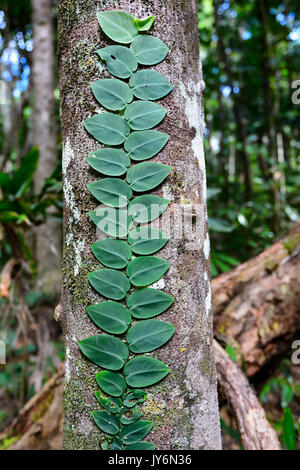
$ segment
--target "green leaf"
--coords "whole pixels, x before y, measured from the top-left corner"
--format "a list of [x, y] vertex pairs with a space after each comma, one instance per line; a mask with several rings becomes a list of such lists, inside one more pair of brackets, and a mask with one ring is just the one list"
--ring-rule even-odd
[[150, 16], [143, 19], [136, 19], [136, 23], [138, 27], [139, 31], [148, 31], [152, 27], [155, 17], [156, 16]]
[[25, 156], [21, 161], [21, 165], [13, 174], [13, 176], [6, 188], [7, 191], [12, 194], [19, 198], [24, 194], [30, 185], [39, 160], [39, 151], [37, 147], [33, 147]]
[[104, 113], [97, 114], [89, 118], [84, 121], [84, 126], [89, 133], [96, 139], [104, 144], [109, 145], [119, 145], [123, 143], [130, 132], [130, 127], [124, 119], [118, 115], [112, 113], [106, 112], [102, 112]]
[[117, 417], [105, 410], [100, 410], [102, 411], [96, 411], [92, 412], [92, 416], [97, 426], [104, 432], [108, 434], [114, 435], [118, 433], [119, 431], [119, 420]]
[[10, 182], [11, 181], [9, 176], [8, 174], [4, 172], [0, 172], [0, 186], [1, 188], [6, 189], [6, 188]]
[[133, 94], [128, 84], [120, 80], [114, 79], [103, 79], [99, 80], [91, 84], [92, 91], [95, 97], [100, 104], [104, 107], [108, 109], [113, 111], [122, 110], [126, 108], [127, 104], [131, 102], [133, 98]]
[[103, 269], [95, 271], [88, 274], [88, 279], [90, 283], [98, 293], [110, 299], [119, 300], [123, 299], [128, 291], [130, 287], [130, 283], [128, 279], [125, 274], [116, 270], [112, 269]]
[[164, 179], [168, 176], [172, 169], [172, 167], [167, 165], [151, 162], [143, 162], [135, 165], [130, 168], [127, 173], [126, 178], [132, 189], [136, 192], [143, 192], [148, 191], [152, 189], [161, 184]]
[[139, 356], [130, 360], [126, 365], [124, 369], [124, 372], [127, 384], [131, 387], [146, 387], [154, 384], [158, 382], [164, 378], [169, 372], [169, 368], [162, 362], [154, 358], [145, 356]]
[[129, 126], [134, 130], [143, 130], [150, 129], [154, 127], [160, 123], [164, 118], [167, 112], [167, 110], [162, 106], [157, 104], [150, 101], [135, 101], [128, 105], [125, 111], [124, 117], [128, 122]]
[[144, 402], [147, 398], [147, 395], [145, 391], [141, 389], [134, 389], [136, 390], [132, 390], [124, 395], [124, 397], [122, 397], [123, 401], [123, 406], [128, 407], [126, 408], [131, 408], [139, 404]]
[[154, 195], [143, 195], [134, 198], [129, 204], [128, 209], [128, 214], [137, 222], [141, 224], [150, 222], [160, 217], [167, 208], [170, 202], [170, 201], [164, 198]]
[[170, 307], [175, 299], [166, 293], [156, 289], [152, 288], [142, 288], [144, 289], [135, 290], [126, 300], [127, 307], [129, 308], [133, 317], [140, 319], [150, 318], [158, 315], [162, 313]]
[[130, 187], [124, 180], [117, 178], [104, 178], [100, 180], [93, 183], [87, 184], [87, 187], [93, 196], [99, 201], [109, 206], [121, 208], [127, 206], [130, 198], [132, 197], [132, 191]]
[[[115, 414], [120, 412], [121, 407], [122, 403], [121, 399], [112, 397], [106, 398], [102, 397], [101, 392], [96, 390], [95, 395], [102, 407], [111, 413]], [[103, 371], [106, 372], [108, 371]]]
[[129, 263], [126, 272], [127, 276], [130, 278], [130, 282], [135, 286], [146, 286], [152, 284], [160, 279], [166, 272], [169, 268], [170, 264], [169, 262], [161, 258], [152, 256], [145, 256], [136, 258]]
[[156, 445], [153, 443], [145, 441], [140, 441], [136, 443], [128, 446], [125, 446], [124, 450], [154, 450], [156, 449]]
[[153, 65], [157, 64], [163, 60], [166, 56], [168, 54], [169, 50], [165, 43], [159, 39], [153, 36], [147, 35], [139, 35], [135, 37], [130, 47], [136, 58], [138, 63], [144, 65]]
[[96, 379], [97, 383], [102, 390], [108, 395], [115, 397], [119, 397], [123, 394], [127, 387], [126, 383], [122, 375], [119, 373], [104, 370], [96, 373]]
[[167, 134], [154, 130], [147, 130], [145, 131], [137, 131], [130, 134], [126, 140], [124, 145], [125, 149], [129, 154], [130, 158], [134, 160], [143, 160], [148, 159], [154, 156], [161, 151], [168, 141], [169, 137]]
[[87, 308], [87, 312], [90, 317], [98, 327], [105, 331], [109, 333], [116, 334], [121, 334], [125, 332], [128, 328], [131, 322], [131, 316], [129, 311], [121, 304], [117, 302], [113, 301], [105, 301], [88, 307]]
[[127, 215], [127, 210], [118, 210], [114, 208], [108, 207], [101, 207], [93, 211], [88, 214], [92, 221], [96, 224], [97, 228], [108, 235], [121, 238], [127, 236], [128, 232], [132, 225], [132, 218]]
[[173, 88], [169, 81], [161, 74], [153, 70], [142, 70], [132, 74], [129, 83], [132, 89], [134, 95], [138, 98], [144, 100], [156, 100], [162, 98], [168, 94]]
[[103, 239], [99, 240], [91, 245], [91, 248], [94, 255], [102, 264], [108, 267], [116, 269], [121, 269], [127, 266], [128, 262], [132, 255], [131, 249], [126, 242], [121, 240], [111, 239]]
[[102, 334], [89, 337], [83, 340], [79, 341], [78, 345], [83, 354], [91, 361], [104, 368], [111, 370], [117, 370], [123, 367], [124, 364], [129, 355], [129, 351], [126, 345], [121, 340], [110, 335]]
[[138, 322], [131, 327], [128, 332], [126, 336], [126, 340], [128, 344], [130, 350], [135, 353], [141, 353], [150, 352], [158, 348], [164, 344], [174, 335], [175, 327], [169, 323], [158, 320], [144, 320]]
[[107, 70], [113, 75], [119, 78], [125, 79], [130, 77], [133, 72], [136, 71], [138, 65], [136, 58], [134, 54], [131, 50], [123, 46], [116, 45], [112, 46], [109, 46], [98, 50], [97, 52], [102, 60], [106, 62]]
[[284, 409], [283, 424], [283, 439], [286, 446], [289, 450], [295, 450], [296, 448], [296, 436], [293, 416], [290, 408], [288, 407]]
[[169, 237], [163, 232], [155, 227], [147, 226], [143, 226], [131, 231], [128, 236], [128, 242], [130, 243], [132, 251], [137, 254], [142, 255], [149, 255], [154, 253], [163, 248], [169, 239]]
[[127, 170], [130, 164], [130, 158], [125, 152], [120, 149], [108, 148], [104, 148], [90, 153], [86, 159], [90, 166], [97, 171], [105, 175], [112, 176], [120, 176], [124, 174]]
[[111, 450], [122, 450], [122, 440], [118, 437], [117, 437], [112, 441], [111, 446]]
[[227, 353], [232, 360], [237, 363], [238, 362], [237, 357], [237, 355], [235, 349], [229, 344], [227, 344], [225, 348], [226, 353]]
[[293, 390], [293, 389], [290, 384], [283, 384], [281, 394], [281, 406], [282, 408], [286, 408], [289, 404], [293, 398], [294, 393]]
[[152, 429], [153, 423], [152, 421], [146, 421], [140, 420], [140, 421], [124, 426], [121, 431], [119, 435], [123, 442], [128, 445], [133, 444], [139, 441], [145, 437], [150, 431]]
[[139, 29], [134, 18], [129, 14], [125, 12], [118, 10], [110, 10], [112, 11], [97, 12], [97, 18], [101, 28], [108, 37], [114, 41], [125, 44], [131, 43], [134, 38], [138, 33]]
[[234, 229], [234, 227], [227, 222], [223, 220], [215, 218], [209, 217], [208, 220], [209, 229], [212, 231], [227, 233], [229, 233], [233, 231]]
[[128, 425], [135, 422], [142, 417], [142, 413], [140, 412], [139, 411], [137, 407], [135, 407], [131, 409], [125, 409], [121, 412], [119, 417], [120, 421], [123, 425]]

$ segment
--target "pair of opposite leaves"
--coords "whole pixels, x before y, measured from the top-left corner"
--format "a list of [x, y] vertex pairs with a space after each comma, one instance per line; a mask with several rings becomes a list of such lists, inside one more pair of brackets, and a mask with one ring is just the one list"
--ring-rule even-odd
[[[115, 79], [105, 79], [99, 80], [92, 84], [92, 89], [95, 96], [99, 103], [106, 108], [112, 111], [122, 110], [126, 108], [124, 117], [110, 112], [104, 112], [93, 116], [85, 120], [84, 125], [86, 129], [92, 136], [103, 144], [115, 146], [123, 144], [127, 139], [131, 129], [134, 130], [134, 142], [143, 130], [150, 129], [159, 124], [165, 116], [166, 112], [164, 107], [149, 100], [159, 99], [171, 91], [172, 87], [166, 79], [156, 71], [150, 70], [148, 71], [138, 71], [131, 79], [136, 78], [136, 85], [132, 92], [127, 84]], [[134, 94], [143, 101], [135, 101], [131, 103]], [[148, 131], [149, 137], [157, 131]], [[136, 90], [141, 90], [138, 96]], [[127, 141], [125, 147], [129, 145]], [[157, 77], [159, 74], [161, 78]]]
[[113, 209], [109, 207], [100, 207], [88, 214], [90, 218], [100, 230], [110, 236], [121, 238], [126, 237], [133, 226], [134, 222], [141, 224], [151, 222], [161, 216], [168, 206], [170, 201], [159, 196], [149, 194], [145, 195], [139, 196], [131, 200], [128, 206], [128, 209]]
[[172, 169], [170, 166], [152, 162], [146, 162], [134, 166], [129, 169], [126, 176], [127, 182], [119, 178], [105, 178], [87, 185], [88, 189], [97, 200], [108, 206], [119, 208], [127, 206], [132, 196], [132, 189], [136, 192], [146, 192], [158, 186], [168, 175]]

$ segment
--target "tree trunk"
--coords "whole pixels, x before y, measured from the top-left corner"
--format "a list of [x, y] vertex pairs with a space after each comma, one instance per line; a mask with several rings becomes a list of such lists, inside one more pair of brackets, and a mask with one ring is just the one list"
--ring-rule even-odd
[[239, 104], [236, 96], [233, 91], [234, 86], [230, 63], [228, 58], [219, 20], [219, 15], [218, 10], [220, 2], [216, 0], [213, 2], [214, 6], [214, 18], [218, 39], [218, 48], [220, 59], [223, 62], [228, 84], [231, 89], [231, 97], [233, 105], [233, 110], [236, 122], [237, 137], [238, 139], [237, 153], [241, 160], [243, 165], [245, 189], [245, 201], [251, 200], [253, 191], [252, 184], [252, 179], [250, 161], [246, 146], [247, 145], [245, 131]]
[[292, 352], [291, 348], [292, 340], [300, 329], [300, 289], [299, 285], [300, 269], [300, 224], [297, 224], [287, 236], [273, 245], [256, 257], [240, 265], [233, 270], [214, 279], [212, 284], [215, 333], [218, 339], [222, 340], [232, 345], [243, 359], [246, 374], [251, 377], [280, 355], [288, 351]]
[[[33, 131], [34, 144], [39, 148], [40, 157], [34, 180], [36, 192], [40, 192], [45, 181], [55, 169], [58, 162], [57, 153], [57, 133], [54, 90], [55, 86], [55, 62], [54, 39], [53, 16], [52, 12], [53, 4], [52, 0], [33, 0], [32, 4], [33, 12], [33, 34], [34, 40], [33, 63], [33, 88], [34, 92]], [[38, 273], [38, 287], [46, 297], [57, 298], [60, 289], [61, 255], [61, 224], [49, 216], [46, 223], [36, 228], [35, 233], [35, 249]]]
[[211, 296], [209, 274], [209, 240], [207, 231], [205, 170], [203, 150], [203, 113], [202, 96], [203, 84], [199, 61], [199, 49], [197, 23], [197, 1], [157, 0], [151, 3], [141, 0], [133, 3], [127, 0], [101, 2], [80, 0], [58, 0], [59, 24], [59, 61], [61, 108], [63, 140], [63, 177], [65, 202], [64, 217], [64, 253], [63, 324], [66, 337], [66, 368], [64, 449], [99, 449], [99, 432], [92, 423], [89, 412], [99, 408], [93, 394], [97, 387], [94, 378], [97, 368], [83, 358], [78, 348], [77, 341], [99, 332], [86, 315], [85, 307], [101, 298], [88, 287], [87, 274], [99, 266], [90, 251], [90, 244], [96, 240], [95, 228], [88, 218], [88, 212], [96, 208], [96, 203], [85, 187], [93, 179], [84, 157], [100, 146], [84, 130], [83, 121], [94, 113], [98, 106], [92, 96], [89, 85], [95, 80], [109, 75], [103, 70], [95, 53], [96, 48], [108, 45], [107, 39], [100, 30], [96, 17], [96, 10], [122, 9], [140, 18], [156, 14], [153, 34], [166, 42], [170, 50], [167, 60], [155, 67], [167, 77], [174, 86], [174, 91], [161, 102], [168, 110], [167, 117], [158, 129], [169, 133], [170, 141], [158, 157], [158, 161], [171, 165], [174, 169], [166, 184], [156, 193], [170, 198], [169, 213], [174, 221], [175, 204], [180, 201], [199, 204], [202, 234], [200, 240], [201, 250], [190, 250], [183, 239], [173, 237], [159, 255], [172, 262], [169, 272], [164, 278], [165, 290], [175, 297], [174, 306], [160, 317], [171, 321], [177, 329], [174, 338], [155, 355], [170, 366], [170, 375], [160, 383], [148, 389], [148, 398], [144, 406], [144, 418], [154, 420], [154, 427], [149, 439], [160, 449], [220, 449], [220, 434], [212, 337]]

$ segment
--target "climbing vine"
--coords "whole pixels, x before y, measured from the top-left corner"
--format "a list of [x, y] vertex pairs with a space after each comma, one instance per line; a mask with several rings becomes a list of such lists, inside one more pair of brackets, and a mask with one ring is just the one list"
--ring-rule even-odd
[[[90, 218], [109, 237], [96, 241], [91, 247], [93, 254], [105, 268], [91, 272], [88, 276], [89, 282], [96, 291], [108, 300], [87, 307], [87, 312], [92, 321], [106, 333], [89, 337], [79, 342], [80, 349], [87, 358], [102, 368], [95, 376], [101, 391], [95, 392], [102, 409], [92, 412], [93, 419], [102, 432], [102, 449], [128, 449], [134, 450], [155, 449], [155, 444], [143, 440], [152, 429], [153, 423], [142, 419], [142, 414], [137, 406], [148, 398], [144, 389], [162, 380], [169, 372], [168, 367], [162, 362], [145, 354], [161, 347], [174, 335], [174, 326], [166, 322], [152, 318], [162, 313], [171, 305], [174, 299], [169, 295], [150, 286], [161, 278], [169, 268], [170, 263], [160, 257], [151, 256], [165, 246], [169, 237], [159, 229], [148, 224], [161, 215], [170, 203], [167, 199], [147, 193], [162, 183], [171, 171], [171, 166], [147, 161], [159, 153], [167, 143], [169, 135], [153, 129], [165, 118], [166, 110], [162, 105], [152, 102], [166, 96], [174, 88], [163, 75], [149, 68], [165, 59], [169, 49], [162, 41], [148, 33], [154, 21], [154, 16], [139, 20], [124, 12], [116, 10], [97, 13], [97, 17], [101, 28], [108, 37], [119, 44], [130, 44], [130, 48], [123, 45], [112, 45], [99, 50], [98, 54], [113, 78], [98, 80], [91, 85], [94, 96], [106, 111], [85, 120], [84, 127], [98, 141], [108, 146], [91, 153], [87, 160], [90, 166], [106, 177], [87, 185], [90, 192], [103, 205], [89, 214]], [[138, 65], [146, 66], [138, 71]]]

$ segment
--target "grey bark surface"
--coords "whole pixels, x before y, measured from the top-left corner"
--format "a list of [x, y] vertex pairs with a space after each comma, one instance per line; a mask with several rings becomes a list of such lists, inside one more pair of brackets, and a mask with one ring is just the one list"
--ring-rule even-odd
[[[32, 0], [34, 49], [33, 54], [33, 70], [32, 75], [33, 79], [34, 99], [33, 126], [33, 137], [34, 143], [39, 149], [40, 156], [38, 165], [35, 175], [34, 183], [36, 192], [40, 192], [44, 183], [45, 179], [49, 177], [56, 167], [58, 161], [56, 144], [57, 140], [57, 128], [55, 112], [55, 99], [54, 95], [55, 83], [55, 52], [54, 48], [53, 5], [52, 0]], [[47, 296], [51, 298], [58, 298], [61, 282], [61, 223], [49, 216], [45, 224], [37, 227], [35, 231], [35, 249], [38, 273], [38, 288]]]
[[201, 221], [200, 250], [190, 250], [184, 238], [177, 239], [172, 234], [169, 242], [158, 255], [172, 262], [170, 269], [159, 287], [174, 296], [176, 302], [160, 318], [175, 324], [176, 332], [172, 340], [153, 354], [170, 366], [170, 374], [162, 382], [148, 389], [148, 398], [143, 407], [144, 417], [154, 421], [154, 428], [146, 439], [156, 443], [158, 449], [217, 449], [221, 448], [215, 368], [213, 354], [211, 300], [211, 290], [209, 272], [209, 239], [207, 231], [205, 170], [203, 150], [203, 109], [202, 98], [203, 84], [200, 66], [197, 21], [197, 2], [183, 0], [131, 1], [58, 0], [59, 29], [59, 62], [61, 109], [63, 139], [64, 239], [63, 309], [62, 318], [66, 339], [65, 411], [64, 449], [99, 449], [99, 432], [92, 423], [89, 412], [99, 408], [93, 393], [97, 388], [94, 376], [98, 368], [82, 357], [76, 342], [99, 331], [85, 313], [85, 306], [101, 301], [101, 297], [88, 286], [87, 273], [99, 267], [90, 250], [90, 244], [98, 239], [95, 228], [87, 213], [96, 208], [96, 202], [86, 188], [86, 184], [100, 178], [88, 166], [84, 157], [101, 146], [84, 131], [83, 121], [99, 110], [99, 106], [92, 96], [90, 84], [97, 79], [109, 76], [99, 61], [96, 50], [109, 44], [96, 19], [96, 10], [122, 9], [141, 19], [151, 14], [157, 15], [152, 33], [167, 43], [170, 50], [168, 57], [154, 69], [163, 73], [175, 87], [172, 93], [160, 102], [169, 110], [159, 130], [170, 134], [169, 144], [152, 160], [172, 165], [173, 170], [167, 181], [156, 193], [172, 200], [167, 213], [171, 216], [171, 226], [175, 228], [176, 204], [198, 203]]

